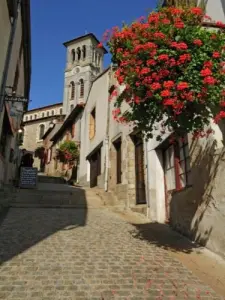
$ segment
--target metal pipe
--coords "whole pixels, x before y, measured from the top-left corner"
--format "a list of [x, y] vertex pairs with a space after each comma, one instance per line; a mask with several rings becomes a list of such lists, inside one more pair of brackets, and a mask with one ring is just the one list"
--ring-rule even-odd
[[10, 33], [8, 46], [6, 56], [5, 64], [4, 66], [2, 79], [0, 91], [0, 112], [4, 111], [3, 110], [4, 104], [5, 90], [7, 82], [8, 74], [10, 63], [11, 56], [12, 52], [13, 44], [16, 31], [17, 24], [18, 18], [21, 2], [23, 0], [17, 0], [17, 5], [15, 17], [14, 17], [11, 25], [11, 29]]
[[147, 199], [147, 217], [149, 217], [150, 203], [150, 201], [149, 196], [150, 198], [149, 191], [149, 166], [148, 153], [147, 142], [148, 141], [144, 140], [145, 146], [145, 156], [146, 170], [147, 168], [146, 174], [146, 178], [147, 182], [146, 186], [147, 190], [146, 189]]
[[[110, 113], [110, 103], [108, 100], [107, 115], [107, 123], [106, 130], [105, 147], [105, 178], [104, 187], [106, 193], [108, 190], [108, 183], [109, 165], [109, 131]], [[109, 82], [108, 83], [108, 87], [109, 89], [111, 82], [112, 70], [112, 66], [111, 64], [108, 78]]]

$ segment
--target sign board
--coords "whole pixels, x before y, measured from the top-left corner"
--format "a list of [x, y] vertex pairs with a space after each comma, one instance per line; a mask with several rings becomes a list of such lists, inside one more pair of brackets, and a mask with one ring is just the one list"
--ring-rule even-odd
[[20, 102], [25, 103], [29, 102], [27, 101], [29, 100], [23, 97], [11, 96], [6, 95], [5, 97], [5, 101]]
[[31, 189], [33, 189], [37, 187], [37, 175], [38, 171], [37, 168], [27, 167], [22, 167], [20, 173], [20, 185], [19, 183], [20, 188]]

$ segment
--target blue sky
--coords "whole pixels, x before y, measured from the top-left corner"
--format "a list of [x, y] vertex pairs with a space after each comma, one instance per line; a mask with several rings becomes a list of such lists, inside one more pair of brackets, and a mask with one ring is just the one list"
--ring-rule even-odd
[[[32, 77], [30, 97], [31, 101], [29, 109], [63, 101], [63, 93], [64, 73], [66, 58], [66, 50], [62, 43], [81, 35], [85, 34], [85, 31], [94, 33], [100, 40], [105, 30], [117, 25], [120, 26], [123, 21], [129, 22], [145, 14], [156, 6], [156, 0], [143, 0], [139, 1], [131, 0], [85, 0], [81, 1], [73, 0], [31, 0], [32, 44]], [[110, 61], [110, 54], [105, 59], [105, 67]]]

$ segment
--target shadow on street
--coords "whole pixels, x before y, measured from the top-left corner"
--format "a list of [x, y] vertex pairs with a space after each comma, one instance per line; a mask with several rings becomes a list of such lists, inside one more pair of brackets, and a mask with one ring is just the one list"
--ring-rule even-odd
[[[54, 197], [53, 192], [55, 195], [56, 201], [56, 205], [59, 203], [63, 193], [59, 191], [52, 192], [42, 187], [37, 193], [42, 193], [47, 200], [50, 204], [49, 208], [40, 207], [40, 201], [39, 203], [39, 207], [35, 207], [35, 203], [40, 195], [35, 195], [35, 190], [34, 192], [27, 190], [26, 200], [21, 198], [24, 197], [23, 191], [17, 196], [22, 206], [20, 207], [14, 207], [10, 208], [7, 214], [2, 221], [0, 228], [0, 265], [18, 255], [29, 249], [35, 245], [53, 235], [59, 231], [66, 231], [74, 229], [74, 228], [86, 225], [87, 209], [87, 203], [85, 191], [81, 189], [76, 189], [68, 195], [71, 204], [78, 204], [77, 208], [70, 207], [66, 208], [54, 208]], [[29, 202], [34, 204], [34, 207], [25, 206]], [[63, 198], [67, 201], [67, 196]]]

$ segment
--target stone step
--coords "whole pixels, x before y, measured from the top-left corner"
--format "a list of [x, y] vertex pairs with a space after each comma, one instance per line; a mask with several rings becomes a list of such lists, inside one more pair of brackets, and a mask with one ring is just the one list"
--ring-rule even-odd
[[41, 183], [46, 183], [61, 184], [65, 184], [65, 182], [66, 182], [64, 178], [60, 177], [46, 176], [42, 175], [38, 175], [38, 182]]

